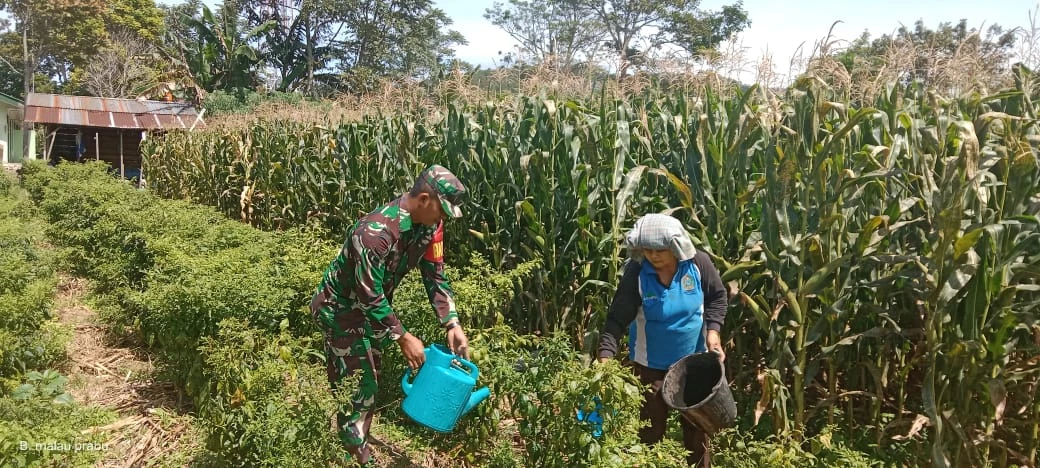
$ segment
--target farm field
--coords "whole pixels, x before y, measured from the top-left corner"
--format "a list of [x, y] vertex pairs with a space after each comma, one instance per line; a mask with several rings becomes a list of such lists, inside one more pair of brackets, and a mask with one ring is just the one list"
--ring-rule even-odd
[[[169, 465], [325, 466], [343, 457], [329, 422], [340, 395], [327, 391], [319, 336], [305, 305], [346, 229], [359, 215], [404, 191], [419, 169], [436, 162], [452, 169], [473, 193], [463, 218], [448, 224], [446, 254], [463, 322], [491, 397], [448, 436], [425, 432], [400, 413], [402, 358], [395, 348], [385, 354], [375, 449], [386, 466], [678, 466], [684, 453], [676, 440], [648, 448], [638, 443], [640, 391], [629, 371], [616, 363], [589, 365], [624, 256], [619, 239], [642, 213], [667, 212], [677, 216], [718, 266], [731, 294], [724, 332], [728, 375], [738, 406], [738, 427], [713, 439], [717, 466], [1036, 466], [1040, 433], [1037, 363], [1040, 359], [1040, 139], [1036, 117], [1040, 85], [1030, 70], [1018, 66], [1013, 88], [952, 98], [918, 84], [892, 85], [870, 102], [858, 102], [811, 76], [780, 92], [761, 88], [665, 90], [651, 87], [621, 100], [605, 94], [579, 99], [534, 95], [374, 114], [350, 122], [314, 124], [274, 120], [148, 140], [144, 163], [147, 190], [116, 181], [99, 164], [24, 165], [20, 181], [3, 178], [4, 258], [2, 338], [4, 434], [44, 434], [57, 440], [94, 429], [119, 446], [116, 423], [143, 412], [136, 424], [173, 445], [161, 453], [129, 443], [122, 449]], [[120, 355], [144, 380], [121, 384], [151, 403], [132, 410], [76, 392], [76, 375], [95, 373], [78, 364], [85, 324], [68, 310], [87, 306], [107, 356]], [[425, 342], [443, 339], [417, 276], [394, 296], [402, 320]], [[3, 464], [104, 464], [104, 453], [21, 451], [5, 437], [0, 452]], [[568, 414], [591, 409], [593, 394], [618, 413], [606, 416], [603, 438]]]

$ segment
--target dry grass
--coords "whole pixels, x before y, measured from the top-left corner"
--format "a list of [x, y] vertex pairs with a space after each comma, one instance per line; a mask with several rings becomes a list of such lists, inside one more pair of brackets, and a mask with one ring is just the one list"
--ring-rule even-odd
[[985, 95], [1011, 84], [1010, 68], [1004, 57], [994, 50], [984, 50], [980, 45], [983, 39], [977, 32], [960, 41], [952, 54], [938, 44], [923, 45], [896, 38], [888, 46], [880, 58], [856, 56], [850, 68], [835, 59], [836, 55], [848, 49], [850, 42], [833, 39], [831, 35], [817, 42], [806, 59], [799, 51], [792, 59], [792, 69], [797, 69], [799, 65], [804, 65], [805, 73], [819, 78], [835, 89], [845, 93], [855, 102], [868, 103], [876, 99], [889, 83], [902, 82], [912, 79], [924, 79], [930, 87], [943, 95], [956, 96], [975, 92]]
[[[365, 115], [411, 113], [419, 115], [432, 115], [444, 109], [448, 102], [493, 102], [506, 105], [516, 102], [515, 96], [549, 95], [562, 99], [583, 99], [603, 93], [609, 96], [621, 97], [642, 93], [652, 86], [666, 91], [680, 89], [690, 92], [707, 87], [726, 95], [741, 84], [730, 78], [751, 73], [758, 84], [770, 94], [780, 93], [801, 77], [811, 76], [846, 94], [855, 102], [868, 103], [876, 99], [889, 83], [905, 81], [913, 77], [924, 77], [932, 88], [945, 96], [976, 92], [985, 94], [1010, 84], [1010, 75], [1005, 58], [979, 47], [981, 38], [977, 33], [963, 40], [953, 53], [936, 46], [920, 46], [904, 40], [894, 40], [881, 57], [856, 57], [850, 68], [834, 58], [851, 45], [849, 41], [836, 40], [829, 31], [827, 36], [817, 41], [810, 47], [801, 47], [788, 59], [785, 71], [768, 51], [756, 64], [748, 61], [744, 45], [734, 40], [723, 43], [717, 51], [695, 56], [679, 53], [672, 53], [646, 58], [646, 67], [621, 79], [608, 78], [594, 68], [586, 73], [573, 73], [545, 64], [522, 67], [492, 69], [484, 80], [493, 84], [474, 84], [474, 74], [456, 70], [431, 88], [415, 80], [382, 80], [374, 91], [361, 95], [342, 95], [321, 104], [295, 104], [265, 103], [248, 115], [220, 116], [208, 119], [209, 128], [217, 131], [246, 126], [258, 120], [289, 120], [308, 123], [329, 124], [358, 120]], [[1014, 57], [1036, 67], [1040, 63], [1040, 31], [1035, 12], [1031, 12], [1031, 27], [1018, 30], [1019, 46]]]
[[179, 402], [177, 391], [171, 383], [154, 380], [154, 364], [134, 344], [115, 342], [96, 321], [96, 314], [82, 302], [87, 290], [86, 280], [61, 275], [55, 302], [59, 321], [73, 328], [73, 335], [68, 347], [70, 359], [69, 368], [64, 371], [70, 376], [71, 386], [70, 393], [81, 404], [106, 408], [117, 412], [122, 418], [106, 426], [87, 429], [84, 433], [108, 435], [106, 444], [109, 448], [97, 466], [114, 467], [139, 466], [184, 450], [186, 444], [191, 445], [189, 417], [185, 416], [191, 408]]
[[264, 102], [250, 113], [246, 114], [230, 114], [206, 118], [207, 130], [216, 131], [225, 131], [231, 129], [240, 129], [262, 120], [286, 120], [318, 124], [327, 123], [333, 124], [360, 119], [363, 114], [355, 108], [345, 106], [339, 101], [331, 101], [322, 106], [312, 103], [291, 104], [275, 102]]

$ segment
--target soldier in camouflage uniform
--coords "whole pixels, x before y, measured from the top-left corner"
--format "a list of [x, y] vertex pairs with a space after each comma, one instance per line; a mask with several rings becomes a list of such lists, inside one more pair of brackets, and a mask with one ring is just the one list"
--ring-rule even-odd
[[352, 397], [352, 408], [341, 407], [337, 417], [338, 433], [350, 456], [362, 464], [370, 463], [371, 455], [367, 440], [373, 416], [372, 409], [378, 385], [383, 345], [388, 339], [398, 343], [410, 368], [419, 369], [425, 360], [423, 342], [404, 328], [391, 306], [394, 289], [408, 272], [418, 264], [430, 302], [440, 321], [446, 328], [448, 346], [456, 353], [468, 357], [468, 339], [459, 324], [452, 289], [444, 273], [443, 252], [443, 220], [448, 217], [461, 217], [460, 206], [466, 194], [466, 187], [449, 171], [440, 165], [432, 165], [422, 172], [409, 192], [360, 219], [351, 229], [340, 252], [327, 268], [310, 306], [313, 316], [325, 334], [328, 378], [334, 390], [343, 378], [359, 372], [361, 376], [359, 387]]

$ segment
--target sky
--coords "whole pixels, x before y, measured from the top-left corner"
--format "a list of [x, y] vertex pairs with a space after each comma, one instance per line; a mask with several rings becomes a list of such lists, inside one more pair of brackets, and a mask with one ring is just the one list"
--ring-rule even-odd
[[[943, 22], [956, 22], [963, 18], [968, 20], [969, 27], [985, 27], [997, 23], [1006, 29], [1029, 26], [1029, 16], [1039, 8], [1036, 0], [769, 0], [744, 0], [743, 7], [748, 13], [752, 25], [736, 37], [736, 44], [744, 50], [746, 60], [756, 64], [763, 54], [769, 52], [778, 68], [787, 69], [791, 58], [802, 43], [809, 52], [816, 41], [826, 37], [828, 30], [835, 21], [843, 21], [835, 26], [833, 36], [838, 39], [853, 40], [867, 29], [874, 37], [897, 30], [902, 24], [911, 27], [919, 18], [931, 29]], [[469, 43], [456, 49], [458, 58], [488, 68], [502, 59], [498, 53], [511, 51], [517, 42], [483, 17], [485, 10], [493, 5], [494, 0], [435, 0], [436, 4], [455, 22], [451, 28], [463, 34]], [[702, 0], [700, 7], [705, 10], [715, 10], [736, 0]], [[745, 80], [751, 71], [746, 69], [740, 77]]]

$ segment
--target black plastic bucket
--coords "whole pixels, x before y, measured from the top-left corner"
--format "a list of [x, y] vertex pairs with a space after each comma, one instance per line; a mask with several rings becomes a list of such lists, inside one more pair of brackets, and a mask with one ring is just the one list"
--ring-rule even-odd
[[725, 375], [725, 371], [718, 354], [710, 352], [692, 354], [684, 357], [669, 367], [662, 386], [662, 395], [664, 400], [670, 407], [680, 410], [684, 417], [709, 435], [734, 424], [736, 420], [736, 406]]

